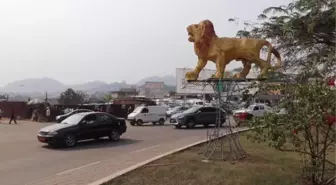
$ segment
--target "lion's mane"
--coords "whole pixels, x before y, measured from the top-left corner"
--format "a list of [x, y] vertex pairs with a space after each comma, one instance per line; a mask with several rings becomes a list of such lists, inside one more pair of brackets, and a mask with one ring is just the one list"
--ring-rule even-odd
[[201, 29], [199, 30], [197, 34], [200, 36], [198, 40], [197, 38], [194, 43], [194, 47], [196, 54], [200, 57], [204, 56], [206, 57], [208, 53], [208, 51], [211, 45], [211, 42], [212, 38], [216, 37], [217, 39], [217, 36], [215, 32], [214, 27], [212, 22], [208, 20], [205, 20], [201, 22], [200, 21], [199, 25]]

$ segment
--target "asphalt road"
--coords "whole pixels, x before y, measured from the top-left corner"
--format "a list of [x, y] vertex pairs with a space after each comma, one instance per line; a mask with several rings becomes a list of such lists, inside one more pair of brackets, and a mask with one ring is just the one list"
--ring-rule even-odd
[[[112, 159], [121, 164], [130, 159], [135, 158], [143, 160], [147, 157], [151, 157], [149, 152], [155, 148], [157, 153], [166, 148], [181, 147], [177, 145], [187, 144], [199, 140], [206, 138], [206, 129], [181, 130], [177, 129], [170, 125], [160, 126], [129, 126], [126, 134], [122, 135], [122, 139], [118, 142], [110, 142], [106, 140], [98, 141], [91, 141], [80, 143], [74, 149], [53, 149], [44, 144], [38, 142], [36, 136], [39, 129], [50, 124], [44, 123], [27, 122], [19, 121], [19, 125], [4, 123], [0, 123], [0, 185], [20, 185], [31, 184], [29, 185], [41, 184], [47, 185], [52, 184], [62, 184], [61, 181], [57, 183], [52, 181], [57, 175], [61, 177], [71, 172], [74, 173], [80, 169], [84, 168], [88, 170], [88, 174], [93, 174], [94, 170], [93, 165], [97, 165], [103, 164]], [[127, 167], [126, 162], [124, 166], [119, 166], [113, 169], [113, 165], [109, 165], [109, 171], [90, 177], [79, 177], [82, 181], [76, 181], [76, 185], [86, 184], [98, 180], [112, 172]], [[70, 184], [63, 180], [63, 184]], [[134, 164], [129, 161], [128, 165]], [[44, 178], [46, 182], [41, 182]]]

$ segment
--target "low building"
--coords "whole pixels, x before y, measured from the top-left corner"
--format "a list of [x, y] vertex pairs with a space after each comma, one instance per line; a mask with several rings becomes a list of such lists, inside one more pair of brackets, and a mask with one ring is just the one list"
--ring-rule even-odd
[[169, 89], [168, 88], [164, 83], [165, 82], [145, 82], [145, 84], [140, 87], [139, 90], [139, 95], [144, 96], [147, 98], [159, 98], [159, 99], [163, 98], [169, 93]]
[[113, 91], [109, 93], [111, 93], [111, 97], [114, 98], [123, 98], [137, 96], [138, 94], [137, 90], [134, 88], [122, 88], [118, 91]]

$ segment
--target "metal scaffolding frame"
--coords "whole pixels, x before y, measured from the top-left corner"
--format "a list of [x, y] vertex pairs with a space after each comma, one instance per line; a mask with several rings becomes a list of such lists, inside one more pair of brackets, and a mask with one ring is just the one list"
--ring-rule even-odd
[[[230, 160], [233, 162], [241, 159], [246, 157], [246, 153], [241, 144], [239, 140], [239, 132], [236, 132], [233, 127], [234, 127], [233, 122], [235, 122], [233, 118], [232, 110], [230, 110], [230, 106], [229, 97], [235, 92], [242, 92], [243, 89], [240, 90], [239, 83], [246, 82], [254, 82], [263, 80], [265, 79], [256, 79], [252, 78], [242, 79], [235, 78], [215, 79], [210, 78], [206, 80], [199, 80], [189, 81], [187, 82], [203, 86], [204, 87], [208, 85], [212, 86], [214, 90], [217, 104], [216, 121], [215, 127], [207, 129], [206, 135], [207, 141], [203, 147], [199, 152], [205, 161], [208, 161], [215, 158], [215, 154], [219, 152], [221, 160]], [[224, 101], [222, 98], [222, 92], [224, 87], [227, 95]], [[222, 129], [222, 125], [223, 115], [225, 122]], [[220, 138], [225, 137], [224, 140]], [[230, 150], [226, 150], [227, 147]]]

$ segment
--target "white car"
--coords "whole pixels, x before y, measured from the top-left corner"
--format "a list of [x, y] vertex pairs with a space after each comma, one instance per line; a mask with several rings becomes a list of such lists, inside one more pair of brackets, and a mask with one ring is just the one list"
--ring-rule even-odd
[[245, 108], [233, 111], [233, 115], [234, 117], [239, 119], [240, 120], [244, 120], [248, 119], [249, 116], [253, 117], [253, 116], [257, 117], [264, 116], [265, 113], [269, 112], [273, 112], [273, 109], [265, 104], [258, 103], [250, 105], [248, 108]]

